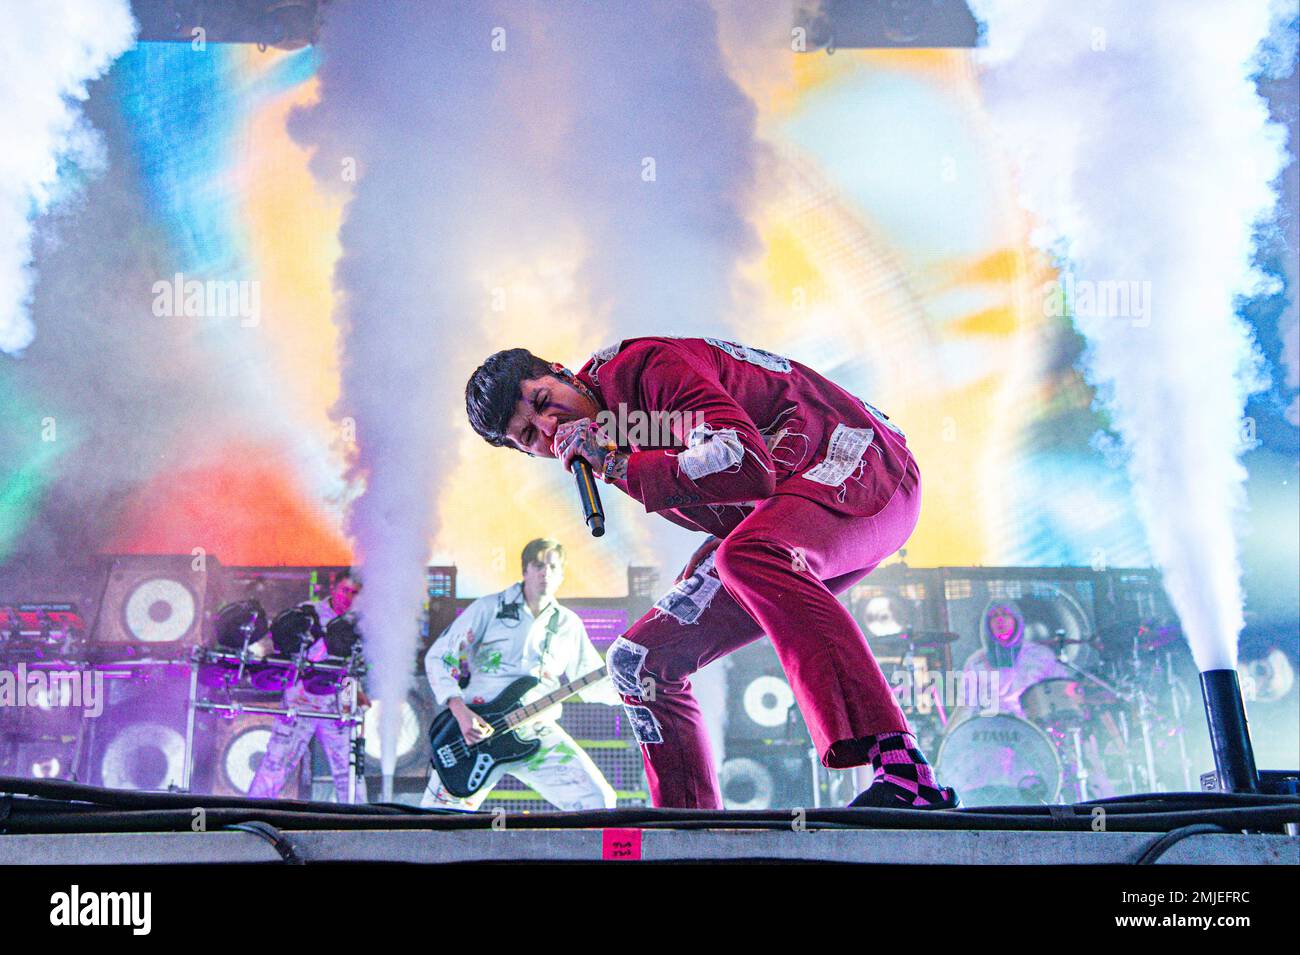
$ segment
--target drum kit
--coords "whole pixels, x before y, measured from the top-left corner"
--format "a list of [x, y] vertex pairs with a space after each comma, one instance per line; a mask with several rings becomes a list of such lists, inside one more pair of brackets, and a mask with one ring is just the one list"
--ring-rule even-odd
[[[949, 709], [937, 682], [908, 712], [924, 747], [932, 752], [939, 779], [959, 790], [966, 805], [1031, 805], [1082, 801], [1128, 793], [1194, 789], [1183, 721], [1192, 701], [1174, 663], [1179, 643], [1177, 628], [1133, 621], [1073, 638], [1058, 630], [1045, 644], [1060, 664], [1054, 677], [1033, 682], [1018, 695], [1018, 712]], [[957, 640], [957, 635], [919, 632], [904, 636], [911, 643], [900, 663], [915, 670], [918, 657]]]
[[[355, 689], [365, 671], [360, 636], [351, 613], [335, 617], [323, 627], [312, 604], [291, 608], [271, 618], [257, 599], [228, 603], [209, 616], [202, 643], [186, 651], [167, 647], [142, 656], [137, 646], [95, 641], [75, 605], [60, 603], [30, 603], [0, 608], [0, 666], [32, 675], [31, 705], [6, 708], [1, 729], [0, 773], [10, 766], [25, 766], [33, 752], [45, 763], [59, 763], [48, 775], [96, 778], [96, 771], [106, 785], [122, 785], [112, 767], [146, 757], [167, 762], [166, 788], [189, 792], [193, 775], [199, 711], [230, 719], [251, 713], [348, 722], [354, 731], [354, 775], [364, 766], [363, 711], [357, 706]], [[158, 682], [143, 695], [158, 698], [157, 712], [169, 714], [173, 696], [157, 688], [175, 686], [177, 726], [167, 727], [165, 717], [140, 716], [136, 724], [90, 719], [90, 704], [75, 700], [44, 700], [42, 686], [68, 696], [73, 690], [72, 677], [80, 673], [83, 682], [112, 680], [111, 691], [100, 697], [100, 709], [111, 709], [132, 696], [132, 690]], [[310, 709], [289, 707], [281, 696], [297, 683], [321, 701]], [[124, 704], [134, 720], [142, 710], [136, 703]], [[41, 674], [52, 674], [58, 679], [37, 680]], [[158, 738], [136, 739], [146, 731]]]
[[[355, 780], [364, 767], [364, 712], [357, 704], [355, 689], [365, 671], [360, 634], [351, 613], [335, 617], [324, 627], [311, 603], [287, 609], [271, 618], [256, 598], [223, 605], [210, 619], [210, 629], [204, 645], [194, 648], [191, 657], [191, 704], [187, 726], [183, 790], [188, 790], [192, 772], [196, 711], [208, 712], [231, 720], [241, 714], [262, 714], [344, 722], [352, 725], [353, 738], [349, 792], [355, 791]], [[299, 709], [265, 701], [265, 694], [280, 694], [300, 681], [307, 693], [323, 698], [333, 697], [331, 708]]]
[[[211, 635], [208, 645], [197, 650], [198, 683], [209, 688], [230, 690], [244, 685], [261, 692], [281, 692], [301, 678], [308, 691], [318, 695], [327, 694], [339, 687], [348, 676], [358, 676], [362, 660], [360, 654], [360, 636], [350, 615], [337, 616], [322, 628], [318, 616], [310, 604], [284, 610], [271, 621], [259, 601], [247, 600], [225, 605], [213, 615]], [[307, 655], [318, 638], [324, 643], [325, 657], [315, 661]], [[269, 636], [274, 653], [259, 652], [259, 646]]]

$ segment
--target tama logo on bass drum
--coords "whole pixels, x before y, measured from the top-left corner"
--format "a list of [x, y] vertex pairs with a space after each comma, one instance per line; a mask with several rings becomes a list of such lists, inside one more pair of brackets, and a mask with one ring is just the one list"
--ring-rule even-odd
[[1015, 743], [1020, 741], [1020, 734], [1015, 731], [986, 730], [975, 733], [972, 737], [974, 741], [983, 742], [1010, 743]]

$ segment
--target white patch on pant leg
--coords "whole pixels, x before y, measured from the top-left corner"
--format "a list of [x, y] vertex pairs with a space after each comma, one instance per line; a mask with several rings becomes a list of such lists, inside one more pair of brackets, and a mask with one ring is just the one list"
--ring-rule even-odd
[[635, 643], [620, 636], [611, 645], [606, 656], [606, 668], [618, 692], [624, 695], [638, 699], [642, 698], [640, 677], [649, 648]]
[[716, 551], [707, 556], [696, 568], [693, 574], [679, 582], [655, 604], [655, 609], [671, 616], [684, 625], [695, 624], [721, 587], [721, 580], [712, 572]]
[[841, 486], [859, 467], [866, 452], [874, 437], [874, 430], [870, 428], [850, 428], [841, 423], [836, 426], [829, 442], [824, 460], [802, 474], [804, 478], [829, 486]]
[[652, 711], [648, 707], [633, 706], [625, 704], [624, 708], [632, 727], [634, 735], [640, 744], [659, 744], [663, 742], [661, 726]]
[[676, 454], [679, 470], [694, 480], [739, 466], [743, 459], [744, 447], [735, 429], [712, 430], [707, 424], [701, 424], [689, 432], [687, 439], [687, 449]]

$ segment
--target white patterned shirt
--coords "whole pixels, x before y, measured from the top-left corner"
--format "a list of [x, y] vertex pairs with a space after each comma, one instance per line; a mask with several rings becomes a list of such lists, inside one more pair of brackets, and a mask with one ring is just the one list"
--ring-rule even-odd
[[[522, 703], [530, 702], [605, 665], [577, 614], [552, 600], [534, 618], [524, 598], [522, 581], [502, 591], [478, 598], [434, 641], [425, 657], [425, 670], [439, 705], [460, 696], [470, 703], [489, 702], [522, 675], [539, 678], [539, 684], [523, 696]], [[608, 679], [586, 687], [577, 699], [620, 706], [621, 700]], [[547, 719], [559, 719], [559, 707], [547, 711]], [[469, 682], [461, 686], [467, 673]]]

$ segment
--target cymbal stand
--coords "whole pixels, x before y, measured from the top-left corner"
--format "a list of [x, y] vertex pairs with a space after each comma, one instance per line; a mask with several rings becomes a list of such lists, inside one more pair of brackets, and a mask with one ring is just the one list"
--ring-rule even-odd
[[1191, 772], [1191, 763], [1187, 748], [1186, 729], [1183, 717], [1184, 704], [1187, 692], [1184, 684], [1177, 676], [1174, 670], [1172, 651], [1167, 650], [1165, 655], [1167, 675], [1170, 692], [1171, 712], [1176, 729], [1180, 761], [1185, 791], [1193, 791]]
[[813, 808], [821, 808], [821, 787], [822, 767], [815, 747], [811, 746], [807, 750], [812, 776], [812, 782]]
[[1132, 794], [1138, 792], [1134, 762], [1130, 757], [1132, 742], [1127, 710], [1121, 709], [1117, 712], [1122, 743], [1123, 741], [1124, 762], [1128, 785], [1128, 792]]
[[1154, 749], [1151, 732], [1152, 722], [1152, 707], [1150, 697], [1142, 683], [1141, 676], [1143, 670], [1138, 635], [1135, 633], [1132, 646], [1132, 664], [1136, 687], [1137, 717], [1143, 745], [1148, 791], [1153, 792], [1165, 791], [1156, 774]]
[[347, 696], [347, 705], [351, 718], [348, 783], [348, 804], [355, 804], [357, 795], [357, 780], [359, 775], [364, 776], [365, 756], [364, 723], [364, 712], [358, 709], [357, 700], [358, 683], [354, 678], [350, 685], [340, 696]]
[[1072, 739], [1075, 768], [1074, 776], [1077, 786], [1079, 801], [1087, 801], [1089, 797], [1087, 780], [1089, 775], [1083, 755], [1082, 728], [1078, 726], [1074, 726], [1069, 729], [1069, 733]]
[[239, 656], [239, 665], [234, 683], [236, 685], [241, 685], [248, 662], [253, 656], [250, 647], [255, 642], [254, 635], [256, 628], [257, 615], [253, 613], [248, 621], [239, 628], [244, 637]]
[[190, 657], [190, 672], [187, 707], [184, 758], [180, 791], [190, 792], [194, 753], [194, 743], [198, 688], [198, 675], [203, 649], [197, 646], [192, 649]]
[[1057, 656], [1058, 661], [1067, 669], [1112, 694], [1118, 699], [1124, 699], [1127, 695], [1123, 691], [1092, 673], [1078, 666], [1064, 657], [1064, 652], [1060, 651]]

